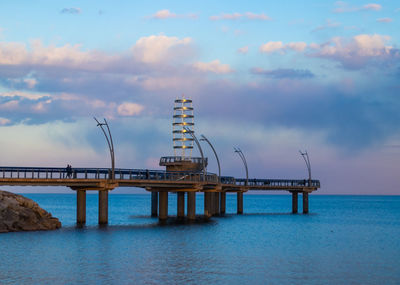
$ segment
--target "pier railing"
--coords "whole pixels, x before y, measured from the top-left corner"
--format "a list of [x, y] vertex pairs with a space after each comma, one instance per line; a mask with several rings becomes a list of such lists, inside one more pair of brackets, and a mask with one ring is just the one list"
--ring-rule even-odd
[[[73, 168], [69, 170], [66, 168], [26, 167], [0, 167], [0, 178], [13, 178], [36, 179], [111, 179], [111, 169], [105, 168]], [[212, 173], [208, 173], [204, 176], [202, 172], [168, 172], [160, 170], [134, 169], [115, 169], [115, 180], [148, 180], [181, 181], [193, 181], [197, 182], [204, 181], [218, 183], [218, 176]]]
[[283, 187], [313, 187], [320, 188], [320, 181], [318, 180], [311, 180], [305, 179], [301, 180], [301, 179], [296, 180], [276, 179], [247, 179], [249, 180], [243, 178], [239, 179], [235, 179], [237, 185], [248, 186], [256, 186], [260, 187], [264, 186]]
[[[29, 167], [0, 167], [0, 179], [20, 178], [27, 179], [111, 179], [111, 169], [105, 168], [73, 168], [69, 170], [65, 168]], [[218, 184], [218, 176], [213, 173], [208, 173], [204, 176], [202, 172], [185, 172], [156, 170], [138, 169], [115, 169], [115, 180], [142, 180], [165, 181], [179, 181], [208, 182]], [[242, 178], [238, 179], [230, 176], [222, 176], [219, 181], [225, 185], [248, 186], [251, 188], [276, 187], [284, 187], [288, 188], [293, 187], [311, 187], [320, 188], [320, 180], [310, 180], [265, 179], [247, 179]]]

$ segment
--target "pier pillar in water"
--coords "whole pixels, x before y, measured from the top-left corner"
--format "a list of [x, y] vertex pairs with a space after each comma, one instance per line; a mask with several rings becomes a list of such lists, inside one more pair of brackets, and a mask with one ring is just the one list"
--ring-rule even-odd
[[187, 218], [191, 220], [195, 220], [196, 201], [196, 192], [187, 192]]
[[211, 192], [210, 193], [210, 209], [209, 207], [210, 216], [214, 216], [215, 214], [215, 193]]
[[168, 216], [168, 192], [164, 191], [166, 192], [159, 192], [159, 220], [166, 220]]
[[204, 192], [204, 214], [208, 219], [211, 215], [211, 194], [213, 193], [208, 192]]
[[219, 192], [215, 192], [214, 195], [214, 215], [219, 215], [220, 213], [220, 194]]
[[237, 192], [237, 214], [243, 214], [243, 192]]
[[185, 200], [185, 192], [177, 192], [177, 217], [180, 218], [184, 218], [185, 210], [184, 212]]
[[292, 193], [292, 212], [293, 214], [298, 213], [298, 192], [294, 191]]
[[221, 192], [220, 195], [220, 214], [225, 214], [226, 210], [226, 194], [225, 192]]
[[98, 223], [101, 224], [107, 224], [108, 222], [108, 190], [104, 190], [102, 191], [98, 191], [99, 197], [99, 199], [98, 204], [99, 202], [98, 209]]
[[86, 222], [86, 190], [77, 190], [77, 224], [85, 224]]
[[309, 212], [308, 196], [308, 192], [303, 192], [303, 213], [306, 214]]
[[153, 191], [152, 193], [151, 191], [151, 216], [153, 217], [157, 217], [158, 215], [158, 192]]

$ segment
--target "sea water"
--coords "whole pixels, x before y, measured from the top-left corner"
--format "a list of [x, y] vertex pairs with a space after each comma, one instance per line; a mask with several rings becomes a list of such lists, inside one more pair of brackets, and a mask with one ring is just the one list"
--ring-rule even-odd
[[[244, 195], [244, 215], [236, 215], [236, 195], [227, 195], [227, 214], [222, 217], [214, 217], [209, 220], [199, 219], [192, 223], [180, 222], [171, 216], [166, 224], [160, 224], [157, 218], [150, 218], [150, 194], [109, 195], [109, 225], [104, 227], [97, 226], [97, 195], [87, 195], [87, 225], [81, 228], [75, 227], [76, 196], [72, 194], [25, 194], [61, 220], [63, 226], [60, 230], [41, 232], [24, 232], [0, 234], [0, 284], [400, 284], [400, 196], [309, 196], [310, 214], [291, 214], [291, 195]], [[176, 195], [169, 194], [169, 215], [176, 215]], [[198, 194], [196, 212], [201, 215], [203, 211], [203, 195]], [[299, 195], [299, 209], [301, 212], [301, 195]]]

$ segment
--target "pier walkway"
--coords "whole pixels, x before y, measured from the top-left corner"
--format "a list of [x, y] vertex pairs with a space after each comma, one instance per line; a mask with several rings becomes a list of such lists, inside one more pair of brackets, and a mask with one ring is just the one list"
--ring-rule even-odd
[[276, 179], [247, 179], [224, 176], [219, 177], [214, 173], [192, 172], [186, 172], [140, 169], [115, 169], [113, 178], [110, 168], [73, 168], [69, 171], [65, 168], [49, 167], [0, 167], [0, 185], [15, 186], [66, 186], [77, 192], [77, 223], [86, 223], [86, 191], [99, 191], [99, 224], [108, 223], [108, 192], [118, 187], [136, 187], [143, 188], [152, 193], [152, 215], [164, 220], [168, 217], [168, 192], [178, 193], [178, 217], [184, 217], [185, 193], [187, 193], [187, 219], [195, 219], [195, 192], [204, 192], [205, 196], [204, 203], [204, 215], [209, 216], [225, 214], [226, 192], [237, 192], [237, 214], [243, 213], [243, 193], [252, 190], [277, 191], [289, 191], [292, 195], [292, 213], [298, 213], [298, 192], [303, 195], [303, 213], [308, 213], [308, 194], [320, 188], [320, 180]]

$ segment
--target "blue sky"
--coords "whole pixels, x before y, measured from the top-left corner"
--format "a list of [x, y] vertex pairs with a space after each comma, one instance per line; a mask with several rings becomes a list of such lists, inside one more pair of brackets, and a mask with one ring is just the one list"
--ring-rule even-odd
[[[131, 1], [8, 1], [0, 4], [0, 147], [3, 151], [0, 164], [11, 166], [65, 166], [68, 162], [74, 166], [107, 167], [108, 161], [106, 145], [92, 118], [94, 116], [108, 118], [114, 134], [118, 167], [158, 168], [158, 157], [172, 154], [171, 128], [173, 100], [183, 93], [194, 100], [197, 133], [206, 135], [215, 145], [220, 154], [224, 175], [244, 176], [240, 160], [233, 152], [233, 146], [240, 146], [249, 160], [250, 176], [264, 178], [305, 178], [306, 170], [298, 149], [309, 151], [315, 177], [323, 183], [322, 194], [398, 194], [400, 162], [400, 82], [400, 62], [399, 37], [400, 5], [394, 1], [252, 1], [248, 3], [241, 1], [154, 1], [150, 3]], [[210, 151], [210, 171], [217, 171]]]

